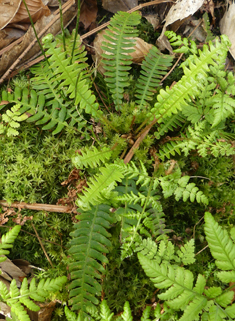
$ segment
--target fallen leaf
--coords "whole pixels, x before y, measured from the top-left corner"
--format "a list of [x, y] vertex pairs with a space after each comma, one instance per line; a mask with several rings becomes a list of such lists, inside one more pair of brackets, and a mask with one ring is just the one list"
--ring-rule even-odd
[[4, 28], [5, 26], [9, 24], [14, 17], [18, 10], [21, 4], [21, 1], [23, 0], [10, 0], [12, 1], [6, 0], [0, 0], [0, 30]]
[[0, 30], [0, 50], [6, 47], [15, 40], [19, 38], [24, 35], [24, 32], [21, 30], [13, 28], [9, 28], [7, 27], [2, 30]]
[[19, 268], [14, 264], [7, 258], [5, 261], [0, 263], [0, 267], [1, 277], [10, 282], [13, 280], [11, 279], [15, 279], [16, 281], [17, 286], [20, 287], [21, 283], [20, 279], [18, 278], [22, 278], [26, 277], [26, 274]]
[[144, 19], [145, 17], [147, 21], [153, 26], [154, 30], [154, 31], [159, 27], [160, 23], [159, 15], [157, 14], [150, 14], [146, 15], [143, 15]]
[[[96, 37], [94, 41], [94, 43], [95, 55], [92, 56], [93, 60], [97, 66], [99, 72], [103, 74], [104, 74], [105, 70], [103, 66], [102, 60], [102, 56], [100, 56], [104, 53], [109, 54], [108, 52], [104, 52], [102, 48], [101, 47], [103, 41], [107, 41], [104, 37], [105, 32], [106, 34], [106, 30], [102, 30]], [[142, 61], [153, 45], [147, 43], [143, 40], [140, 38], [135, 37], [136, 42], [134, 47], [135, 51], [129, 54], [132, 58], [132, 62], [135, 63], [141, 63]]]
[[[50, 9], [46, 6], [45, 6], [41, 0], [25, 0], [25, 2], [27, 6], [30, 13], [32, 19], [34, 23], [43, 16], [49, 16], [51, 13]], [[17, 12], [14, 17], [11, 21], [10, 23], [30, 23], [30, 19], [29, 18], [28, 13], [24, 4], [23, 1], [22, 2]], [[0, 16], [1, 18], [1, 14]]]
[[97, 0], [86, 0], [82, 2], [80, 14], [80, 22], [82, 22], [85, 30], [89, 28], [90, 25], [96, 21], [98, 9], [97, 6]]
[[113, 13], [115, 13], [118, 11], [127, 11], [137, 6], [138, 4], [138, 0], [118, 0], [112, 1], [114, 0], [102, 0], [102, 5], [104, 9]]
[[227, 35], [232, 45], [231, 46], [229, 50], [234, 59], [235, 59], [235, 3], [233, 2], [225, 13], [223, 17], [220, 22], [220, 28], [221, 34], [223, 34]]
[[198, 10], [200, 9], [204, 2], [204, 0], [178, 0], [171, 8], [168, 13], [165, 19], [165, 27], [169, 25], [178, 20], [182, 20], [187, 17], [188, 17], [193, 14]]

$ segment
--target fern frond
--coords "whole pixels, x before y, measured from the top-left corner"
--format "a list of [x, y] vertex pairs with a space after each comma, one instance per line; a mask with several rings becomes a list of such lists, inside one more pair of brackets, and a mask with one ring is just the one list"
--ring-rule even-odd
[[132, 61], [129, 53], [134, 52], [134, 48], [135, 41], [134, 37], [137, 37], [138, 33], [134, 27], [138, 25], [140, 21], [141, 16], [138, 12], [134, 12], [131, 14], [124, 12], [120, 12], [115, 14], [111, 20], [105, 35], [103, 37], [107, 40], [103, 44], [102, 49], [106, 52], [102, 55], [104, 59], [105, 76], [106, 76], [105, 80], [112, 93], [112, 96], [117, 110], [119, 110], [122, 102], [123, 96], [124, 88], [129, 85], [128, 74], [128, 70], [130, 70]]
[[191, 239], [190, 241], [185, 244], [185, 245], [180, 247], [180, 250], [177, 251], [177, 254], [182, 261], [183, 264], [186, 265], [191, 264], [195, 262], [195, 250], [194, 239]]
[[205, 280], [203, 276], [199, 275], [195, 287], [193, 287], [193, 275], [191, 272], [180, 267], [175, 267], [170, 265], [166, 263], [162, 263], [161, 265], [157, 264], [156, 261], [150, 260], [146, 257], [139, 253], [138, 254], [139, 261], [148, 277], [150, 277], [156, 288], [160, 289], [169, 288], [165, 293], [158, 295], [159, 299], [166, 300], [168, 305], [175, 310], [179, 310], [180, 309], [184, 311], [183, 315], [180, 319], [180, 321], [191, 321], [195, 320], [205, 307], [207, 303], [207, 299], [202, 295], [205, 285]]
[[112, 321], [114, 313], [111, 313], [111, 312], [106, 300], [103, 300], [100, 305], [100, 313], [101, 321]]
[[20, 321], [31, 321], [25, 309], [25, 307], [33, 311], [39, 311], [41, 308], [32, 301], [33, 300], [44, 302], [51, 293], [56, 292], [61, 289], [63, 285], [67, 282], [67, 279], [64, 275], [63, 277], [59, 277], [55, 279], [50, 279], [44, 280], [42, 279], [39, 283], [37, 287], [36, 285], [34, 277], [29, 286], [26, 278], [23, 279], [22, 285], [20, 291], [17, 287], [15, 278], [13, 279], [10, 285], [9, 291], [6, 286], [3, 282], [0, 282], [0, 291], [2, 300], [9, 306], [11, 307], [11, 311], [18, 317]]
[[216, 126], [228, 117], [234, 114], [235, 106], [235, 102], [234, 97], [231, 97], [225, 93], [218, 89], [217, 88], [216, 93], [212, 98], [211, 96], [211, 104], [213, 105], [214, 113], [214, 119], [212, 124], [212, 128]]
[[100, 169], [100, 173], [91, 178], [90, 179], [88, 183], [88, 188], [85, 188], [84, 195], [81, 195], [79, 199], [75, 203], [81, 208], [85, 209], [89, 208], [90, 204], [95, 205], [99, 204], [101, 202], [102, 198], [102, 193], [104, 193], [108, 191], [115, 189], [114, 188], [117, 184], [117, 182], [121, 182], [121, 181], [124, 177], [123, 171], [123, 167], [120, 162], [119, 166], [118, 164], [106, 164], [105, 163], [106, 167], [101, 167]]
[[215, 43], [210, 42], [209, 46], [204, 46], [202, 51], [199, 51], [199, 57], [191, 55], [188, 63], [188, 67], [183, 65], [184, 75], [178, 83], [173, 86], [172, 89], [166, 88], [166, 90], [162, 89], [157, 97], [158, 101], [155, 105], [151, 112], [150, 116], [152, 119], [154, 115], [159, 122], [161, 122], [163, 118], [170, 117], [174, 114], [176, 114], [183, 109], [183, 106], [187, 105], [187, 102], [191, 100], [191, 97], [195, 98], [200, 92], [200, 82], [206, 77], [209, 70], [209, 65], [216, 65], [217, 63], [218, 57], [223, 57], [225, 59], [228, 48], [228, 39], [222, 35], [220, 43], [218, 39], [216, 39]]
[[65, 306], [64, 310], [67, 321], [80, 321], [78, 316], [66, 306]]
[[132, 321], [133, 319], [131, 312], [131, 310], [130, 305], [128, 301], [126, 301], [124, 305], [124, 310], [121, 316], [124, 321]]
[[166, 117], [163, 121], [157, 128], [158, 131], [154, 133], [156, 139], [160, 139], [160, 137], [169, 131], [173, 131], [174, 130], [178, 127], [181, 127], [185, 120], [182, 114], [182, 113], [179, 112], [179, 114], [173, 115], [170, 117]]
[[91, 150], [85, 146], [82, 150], [82, 155], [77, 154], [77, 155], [72, 158], [73, 163], [76, 168], [81, 169], [83, 168], [83, 165], [86, 169], [88, 167], [95, 168], [101, 164], [102, 163], [104, 163], [111, 158], [112, 150], [110, 150], [110, 148], [105, 147], [100, 150], [98, 150], [94, 145]]
[[235, 282], [235, 245], [232, 240], [229, 236], [228, 232], [220, 227], [209, 212], [206, 212], [204, 217], [205, 221], [205, 232], [207, 241], [212, 255], [216, 259], [215, 263], [219, 269], [223, 270], [217, 274], [221, 281], [227, 283], [231, 282]]
[[157, 86], [159, 86], [160, 82], [162, 78], [167, 72], [167, 68], [171, 66], [172, 58], [171, 56], [162, 55], [157, 48], [153, 46], [143, 61], [139, 79], [138, 80], [136, 86], [136, 92], [135, 96], [137, 97], [136, 103], [138, 104], [140, 109], [147, 106], [147, 101], [151, 101]]
[[[15, 225], [11, 230], [2, 236], [0, 246], [0, 255], [7, 255], [9, 254], [8, 248], [12, 248], [13, 246], [13, 244], [18, 235], [20, 231], [21, 227], [20, 225]], [[4, 256], [5, 257], [0, 257], [0, 262], [2, 262], [6, 260], [7, 258]]]
[[72, 310], [80, 310], [86, 314], [86, 308], [93, 307], [99, 303], [98, 299], [95, 297], [101, 294], [102, 286], [96, 281], [100, 279], [105, 270], [102, 264], [109, 262], [103, 253], [108, 253], [108, 249], [111, 245], [111, 242], [107, 239], [111, 236], [107, 231], [113, 221], [110, 215], [110, 208], [104, 204], [91, 208], [91, 210], [84, 212], [84, 211], [76, 218], [80, 220], [75, 226], [75, 230], [70, 234], [72, 237], [70, 244], [69, 254], [70, 253], [74, 262], [68, 265], [71, 272], [71, 277], [72, 281], [69, 286], [70, 292], [70, 303], [72, 306]]

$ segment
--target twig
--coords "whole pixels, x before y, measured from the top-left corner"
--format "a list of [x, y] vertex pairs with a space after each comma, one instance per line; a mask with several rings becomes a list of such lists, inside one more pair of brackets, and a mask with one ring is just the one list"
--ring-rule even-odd
[[13, 207], [23, 209], [29, 209], [39, 211], [43, 210], [49, 212], [68, 213], [72, 213], [77, 214], [77, 213], [76, 209], [70, 206], [55, 205], [47, 204], [41, 204], [37, 203], [29, 204], [22, 202], [14, 202], [10, 204], [6, 203], [8, 202], [4, 200], [0, 200], [0, 205], [11, 208]]
[[31, 222], [33, 228], [40, 244], [46, 257], [48, 261], [52, 267], [53, 269], [54, 267], [46, 251], [45, 250], [45, 249], [38, 234], [36, 229], [33, 223]]

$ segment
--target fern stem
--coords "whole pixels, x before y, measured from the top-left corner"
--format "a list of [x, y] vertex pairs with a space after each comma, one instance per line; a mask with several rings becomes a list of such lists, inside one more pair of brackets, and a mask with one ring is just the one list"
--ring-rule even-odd
[[59, 4], [60, 20], [61, 30], [63, 42], [64, 51], [66, 54], [66, 49], [65, 36], [64, 27], [63, 20], [62, 5], [61, 0], [58, 0]]
[[24, 4], [29, 17], [30, 22], [34, 32], [36, 38], [41, 51], [44, 56], [45, 59], [48, 65], [49, 65], [49, 62], [47, 57], [45, 53], [41, 43], [39, 39], [35, 28], [34, 25], [32, 18], [27, 5], [25, 0], [23, 0], [23, 2]]
[[77, 0], [77, 19], [76, 23], [75, 32], [73, 46], [71, 56], [70, 65], [72, 62], [73, 58], [76, 45], [76, 43], [78, 32], [79, 25], [80, 15], [80, 0]]

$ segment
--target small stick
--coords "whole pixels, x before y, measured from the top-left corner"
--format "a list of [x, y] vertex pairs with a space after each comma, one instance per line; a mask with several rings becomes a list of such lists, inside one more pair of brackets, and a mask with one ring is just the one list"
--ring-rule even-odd
[[53, 269], [54, 267], [46, 251], [45, 250], [45, 249], [38, 234], [36, 229], [33, 223], [31, 223], [35, 232], [39, 242], [48, 261], [52, 267]]
[[47, 212], [69, 213], [71, 213], [77, 214], [76, 208], [72, 208], [71, 206], [53, 205], [47, 204], [33, 203], [35, 204], [29, 204], [22, 202], [14, 202], [10, 204], [9, 204], [4, 200], [0, 200], [0, 205], [11, 208], [13, 207], [21, 209], [29, 209], [39, 211], [43, 210]]

